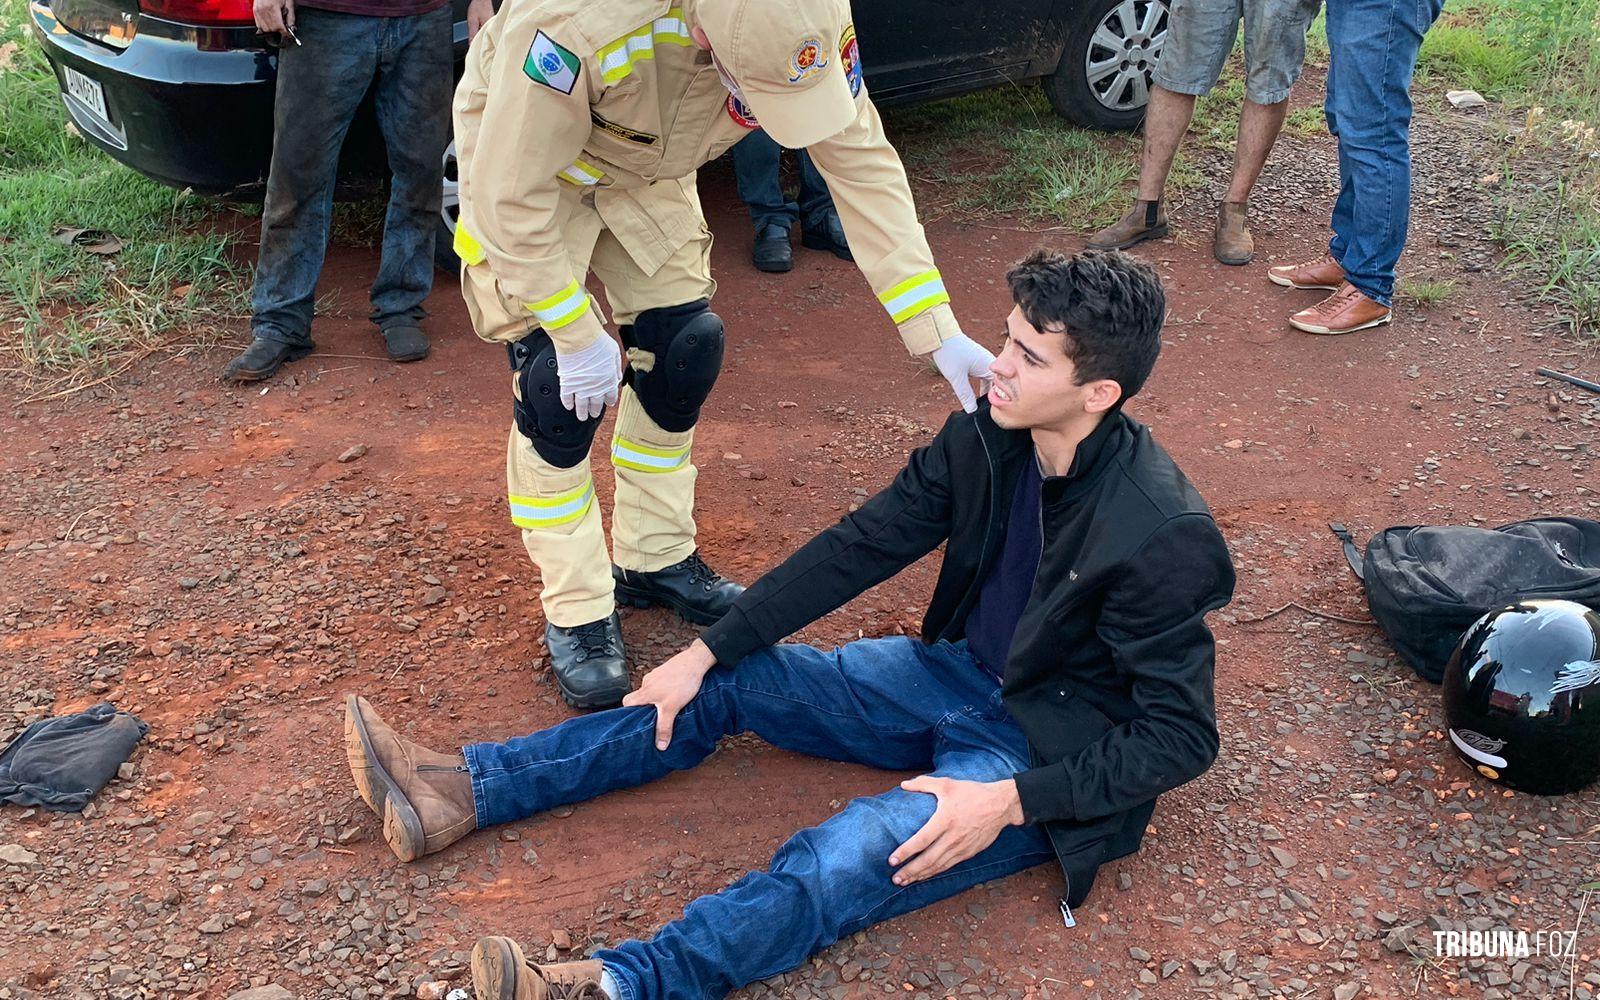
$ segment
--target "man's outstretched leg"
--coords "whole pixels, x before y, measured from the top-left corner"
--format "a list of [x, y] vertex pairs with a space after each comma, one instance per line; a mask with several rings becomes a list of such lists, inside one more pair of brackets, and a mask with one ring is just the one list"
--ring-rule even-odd
[[[514, 942], [502, 937], [483, 938], [474, 949], [472, 965], [478, 1000], [536, 1000], [564, 996], [604, 996], [614, 1000], [699, 1000], [721, 997], [737, 987], [799, 966], [809, 955], [858, 930], [960, 893], [966, 889], [1043, 863], [1055, 856], [1046, 832], [1038, 826], [1007, 826], [987, 849], [947, 870], [908, 885], [895, 885], [890, 856], [928, 822], [937, 806], [932, 795], [896, 789], [879, 796], [858, 799], [823, 824], [797, 833], [778, 851], [768, 871], [753, 873], [721, 892], [692, 901], [680, 919], [666, 926], [649, 941], [629, 941], [597, 953], [593, 961], [545, 966], [530, 965]], [[1019, 728], [1000, 707], [997, 690], [977, 708], [965, 707], [939, 720], [933, 773], [941, 777], [982, 782], [1002, 780], [1029, 766], [1027, 744]]]
[[706, 675], [697, 694], [678, 714], [671, 742], [665, 751], [656, 749], [656, 709], [647, 705], [593, 713], [508, 742], [470, 744], [459, 754], [439, 754], [400, 738], [364, 699], [349, 696], [344, 736], [353, 778], [369, 806], [384, 819], [385, 838], [400, 859], [409, 861], [444, 847], [477, 828], [518, 820], [558, 806], [587, 800], [611, 790], [636, 786], [696, 765], [712, 753], [722, 737], [750, 731], [775, 746], [816, 756], [899, 770], [931, 767], [936, 734], [942, 720], [967, 705], [984, 703], [998, 683], [960, 648], [945, 644], [929, 647], [907, 637], [860, 641], [830, 652], [801, 645], [774, 646], [745, 658], [736, 669], [717, 668]]
[[472, 785], [464, 756], [437, 753], [403, 739], [378, 716], [366, 699], [347, 695], [344, 741], [353, 779], [362, 798], [382, 819], [385, 840], [402, 861], [412, 861], [449, 845], [478, 827]]

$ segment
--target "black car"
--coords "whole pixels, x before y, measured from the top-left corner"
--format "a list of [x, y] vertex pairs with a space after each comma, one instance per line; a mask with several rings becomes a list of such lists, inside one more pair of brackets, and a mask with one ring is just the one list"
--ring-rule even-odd
[[[259, 198], [270, 159], [276, 47], [254, 29], [250, 0], [32, 0], [32, 28], [56, 72], [68, 113], [83, 134], [118, 160], [161, 183], [204, 193]], [[854, 0], [853, 9], [865, 71], [875, 103], [885, 106], [951, 96], [1010, 82], [1039, 78], [1054, 109], [1075, 123], [1108, 130], [1130, 130], [1142, 120], [1150, 72], [1165, 41], [1169, 0], [923, 0], [914, 7], [890, 0]], [[345, 180], [380, 176], [385, 160], [369, 97], [345, 144], [340, 175]], [[443, 226], [453, 229], [457, 202], [453, 147], [447, 153]], [[465, 0], [454, 0], [457, 72], [466, 54]]]

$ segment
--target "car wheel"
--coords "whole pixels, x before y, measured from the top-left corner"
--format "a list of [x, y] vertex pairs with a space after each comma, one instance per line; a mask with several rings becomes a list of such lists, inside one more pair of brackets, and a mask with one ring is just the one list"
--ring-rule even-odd
[[1169, 0], [1091, 0], [1070, 31], [1057, 71], [1043, 79], [1044, 90], [1053, 108], [1066, 119], [1083, 126], [1112, 131], [1131, 131], [1141, 123], [1147, 105], [1151, 75], [1166, 41], [1169, 16]]
[[454, 233], [460, 209], [458, 163], [453, 139], [444, 152], [444, 174], [439, 228], [435, 240], [435, 260], [437, 268], [453, 272], [459, 271], [460, 262], [453, 248]]

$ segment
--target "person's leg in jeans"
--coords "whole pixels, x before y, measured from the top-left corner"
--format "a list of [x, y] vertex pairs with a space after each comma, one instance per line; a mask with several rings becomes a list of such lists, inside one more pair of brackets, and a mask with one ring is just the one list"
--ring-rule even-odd
[[462, 749], [472, 778], [480, 828], [518, 820], [560, 805], [587, 800], [614, 789], [636, 786], [697, 765], [712, 753], [722, 737], [748, 731], [777, 747], [820, 757], [892, 769], [920, 768], [930, 763], [936, 724], [949, 713], [984, 699], [996, 682], [973, 662], [972, 670], [945, 667], [972, 661], [959, 646], [926, 647], [909, 637], [859, 641], [831, 651], [790, 644], [772, 647], [745, 658], [735, 669], [715, 668], [706, 675], [699, 693], [676, 717], [670, 748], [661, 753], [654, 748], [655, 709], [648, 706], [620, 708], [570, 719], [554, 727], [502, 743], [476, 743]]
[[781, 187], [780, 166], [782, 147], [762, 130], [755, 129], [731, 149], [738, 193], [750, 214], [755, 234], [752, 262], [759, 270], [781, 273], [792, 267], [792, 250], [789, 243], [789, 231], [799, 211], [798, 206], [785, 198]]
[[794, 150], [800, 179], [798, 207], [802, 224], [802, 243], [808, 248], [826, 250], [845, 260], [853, 261], [843, 228], [825, 180], [804, 149]]
[[[506, 744], [478, 744], [464, 748], [482, 826], [505, 822], [693, 766], [711, 754], [722, 736], [749, 731], [784, 749], [897, 770], [928, 770], [940, 776], [990, 782], [1008, 777], [1029, 765], [1027, 741], [1000, 703], [998, 682], [959, 645], [924, 646], [911, 638], [860, 641], [829, 653], [803, 646], [779, 646], [708, 674], [701, 692], [679, 715], [666, 753], [654, 749], [654, 711], [648, 708], [619, 709], [578, 719]], [[936, 801], [929, 795], [896, 789], [878, 797], [859, 799], [820, 826], [800, 832], [779, 850], [768, 872], [754, 873], [720, 893], [697, 900], [649, 941], [631, 941], [599, 953], [616, 999], [722, 996], [732, 988], [794, 967], [815, 951], [853, 931], [1048, 860], [1054, 852], [1040, 827], [1008, 827], [988, 850], [940, 875], [908, 887], [894, 886], [887, 858], [932, 816]]]
[[1347, 281], [1365, 297], [1386, 308], [1391, 304], [1395, 268], [1407, 236], [1411, 179], [1409, 132], [1412, 108], [1409, 91], [1422, 39], [1440, 10], [1440, 0], [1346, 0], [1329, 4], [1330, 83], [1326, 102], [1330, 127], [1337, 130], [1341, 169], [1341, 207], [1335, 205], [1335, 237], [1330, 247], [1344, 268]]
[[[614, 1000], [696, 1000], [722, 996], [743, 985], [796, 968], [815, 952], [870, 925], [920, 909], [973, 887], [1050, 861], [1055, 856], [1048, 835], [1039, 825], [1007, 826], [989, 848], [933, 877], [903, 887], [894, 884], [888, 857], [931, 819], [937, 802], [932, 795], [897, 788], [871, 798], [858, 798], [819, 826], [800, 831], [778, 849], [768, 870], [752, 873], [719, 893], [691, 901], [681, 918], [663, 927], [648, 941], [628, 941], [596, 953], [604, 968], [602, 983]], [[930, 764], [933, 775], [985, 783], [1006, 779], [1030, 765], [1026, 738], [1000, 705], [998, 689], [987, 702], [940, 721]]]
[[287, 45], [280, 50], [275, 95], [274, 143], [261, 226], [261, 242], [252, 295], [252, 348], [233, 361], [223, 375], [228, 378], [251, 379], [268, 377], [282, 362], [310, 353], [315, 290], [325, 256], [339, 152], [356, 110], [376, 70], [379, 27], [384, 19], [301, 8], [297, 15], [299, 46]]
[[387, 148], [391, 179], [379, 271], [371, 289], [372, 319], [383, 333], [390, 357], [403, 362], [425, 358], [430, 346], [418, 326], [425, 313], [422, 303], [431, 290], [434, 270], [434, 244], [441, 217], [443, 154], [450, 132], [450, 112], [453, 80], [452, 13], [448, 5], [428, 14], [384, 19], [378, 54], [378, 80], [375, 95], [377, 118]]

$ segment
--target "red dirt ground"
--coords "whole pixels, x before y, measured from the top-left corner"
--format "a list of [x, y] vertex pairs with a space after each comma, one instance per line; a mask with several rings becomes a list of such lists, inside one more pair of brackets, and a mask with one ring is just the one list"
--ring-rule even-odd
[[[446, 971], [479, 933], [508, 932], [534, 942], [647, 932], [690, 898], [763, 864], [784, 836], [899, 777], [795, 756], [737, 739], [698, 771], [468, 840], [411, 868], [397, 865], [352, 790], [339, 745], [340, 695], [363, 692], [412, 737], [440, 748], [546, 727], [568, 716], [543, 671], [535, 576], [503, 511], [503, 447], [509, 412], [504, 355], [472, 337], [454, 280], [443, 276], [430, 302], [434, 356], [409, 367], [387, 364], [363, 314], [375, 252], [345, 248], [334, 251], [322, 286], [339, 298], [315, 329], [320, 352], [261, 389], [216, 382], [226, 351], [162, 359], [128, 383], [52, 404], [13, 405], [3, 417], [4, 648], [14, 723], [110, 699], [152, 724], [131, 778], [111, 785], [87, 820], [0, 810], [0, 839], [39, 854], [37, 866], [0, 868], [0, 984], [40, 996], [223, 996], [254, 983], [280, 982], [300, 996], [409, 995], [409, 983]], [[907, 981], [920, 962], [978, 960], [985, 995], [1236, 995], [1197, 981], [1188, 961], [1231, 948], [1269, 973], [1274, 996], [1322, 996], [1350, 981], [1372, 996], [1477, 994], [1449, 961], [1428, 965], [1328, 930], [1373, 923], [1348, 912], [1351, 897], [1421, 913], [1409, 856], [1388, 848], [1395, 826], [1364, 802], [1381, 767], [1349, 747], [1362, 724], [1294, 713], [1294, 703], [1356, 708], [1368, 688], [1347, 678], [1362, 669], [1416, 718], [1381, 741], [1400, 766], [1437, 768], [1435, 795], [1497, 801], [1440, 747], [1432, 688], [1410, 680], [1373, 629], [1286, 613], [1248, 623], [1290, 601], [1359, 620], [1366, 613], [1325, 524], [1343, 520], [1361, 537], [1389, 524], [1594, 513], [1595, 496], [1583, 486], [1596, 426], [1588, 401], [1532, 378], [1535, 365], [1573, 356], [1490, 276], [1476, 275], [1431, 312], [1403, 305], [1392, 328], [1340, 339], [1296, 335], [1281, 318], [1316, 298], [1267, 284], [1266, 264], [1315, 256], [1325, 238], [1326, 198], [1261, 227], [1258, 262], [1235, 270], [1210, 260], [1204, 211], [1179, 218], [1191, 237], [1140, 249], [1164, 274], [1172, 310], [1157, 374], [1130, 411], [1149, 424], [1209, 500], [1240, 564], [1238, 599], [1215, 619], [1224, 759], [1209, 776], [1163, 799], [1142, 854], [1107, 867], [1073, 931], [1055, 917], [1052, 865], [890, 924], [853, 953], [903, 955], [887, 971], [836, 996], [868, 996]], [[910, 362], [852, 266], [802, 249], [794, 273], [762, 277], [745, 265], [747, 227], [724, 173], [704, 182], [731, 351], [698, 437], [701, 548], [724, 573], [749, 580], [888, 479], [949, 411], [945, 386]], [[1002, 270], [1039, 242], [1076, 248], [1078, 236], [938, 222], [929, 231], [960, 317], [977, 338], [992, 341], [1009, 306]], [[805, 632], [823, 643], [914, 628], [935, 571], [930, 559]], [[693, 635], [662, 612], [624, 612], [630, 651], [642, 670]], [[1314, 908], [1284, 927], [1256, 898], [1262, 885], [1297, 888]], [[1261, 825], [1286, 831], [1298, 864], [1257, 868]], [[358, 888], [354, 903], [300, 891], [317, 879]], [[117, 966], [138, 969], [146, 986], [124, 994], [106, 978]], [[343, 967], [316, 951], [323, 940], [357, 950]], [[1185, 964], [1175, 975], [1135, 979], [1166, 958]], [[1434, 259], [1434, 247], [1419, 233], [1412, 257]], [[383, 913], [361, 917], [367, 887]], [[358, 461], [335, 460], [356, 443], [369, 449]], [[215, 914], [226, 929], [196, 933]]]

